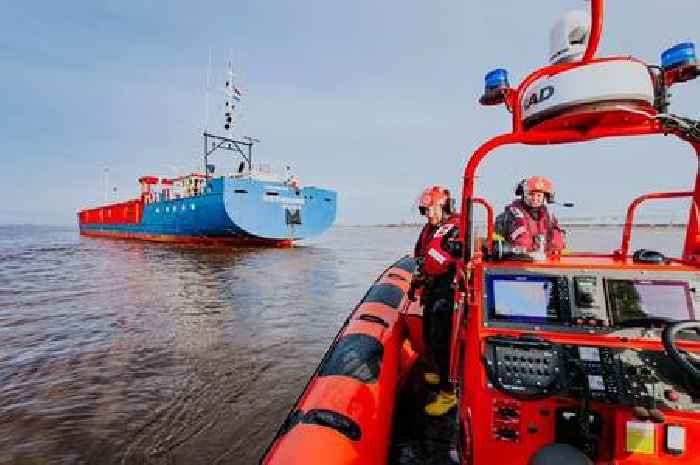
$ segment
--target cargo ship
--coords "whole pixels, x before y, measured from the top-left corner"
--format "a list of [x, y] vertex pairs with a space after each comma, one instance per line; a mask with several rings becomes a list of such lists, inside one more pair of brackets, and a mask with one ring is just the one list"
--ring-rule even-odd
[[[204, 131], [203, 171], [175, 177], [143, 176], [138, 179], [140, 194], [137, 198], [80, 210], [77, 215], [80, 235], [165, 242], [188, 243], [219, 245], [289, 247], [296, 241], [319, 235], [332, 225], [336, 217], [337, 195], [333, 190], [301, 185], [297, 176], [291, 174], [288, 167], [286, 175], [276, 174], [261, 164], [257, 169], [253, 164], [253, 144], [259, 141], [251, 137], [236, 138], [211, 134]], [[209, 163], [210, 156], [221, 150], [231, 152], [241, 160], [236, 173], [217, 173], [215, 165]], [[225, 130], [232, 130], [235, 107], [240, 98], [240, 92], [230, 79], [226, 81]]]

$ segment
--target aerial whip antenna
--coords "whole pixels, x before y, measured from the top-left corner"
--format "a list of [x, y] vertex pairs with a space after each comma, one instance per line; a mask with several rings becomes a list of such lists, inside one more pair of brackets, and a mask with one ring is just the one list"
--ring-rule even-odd
[[208, 54], [208, 63], [205, 76], [205, 90], [205, 110], [204, 114], [203, 129], [206, 133], [208, 125], [209, 103], [210, 74], [212, 65], [212, 50], [210, 46]]

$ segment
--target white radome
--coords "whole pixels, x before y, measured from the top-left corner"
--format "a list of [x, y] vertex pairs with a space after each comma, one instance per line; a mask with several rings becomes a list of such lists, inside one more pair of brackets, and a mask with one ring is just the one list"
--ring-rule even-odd
[[574, 10], [567, 13], [555, 23], [550, 32], [550, 51], [549, 60], [551, 64], [566, 63], [580, 60], [584, 55], [590, 35], [591, 21], [589, 13], [579, 10]]
[[548, 114], [580, 105], [601, 102], [618, 102], [621, 106], [629, 102], [642, 102], [651, 106], [654, 102], [654, 90], [651, 77], [646, 66], [642, 63], [632, 60], [615, 60], [595, 63], [574, 68], [552, 76], [545, 76], [531, 83], [523, 94], [522, 104], [522, 115], [524, 120], [536, 117], [544, 117]]

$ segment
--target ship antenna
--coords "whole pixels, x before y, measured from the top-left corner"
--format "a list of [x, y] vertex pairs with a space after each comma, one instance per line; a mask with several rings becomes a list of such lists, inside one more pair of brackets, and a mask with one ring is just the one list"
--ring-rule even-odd
[[208, 127], [209, 105], [209, 97], [210, 79], [210, 75], [212, 64], [212, 50], [210, 46], [208, 53], [208, 62], [205, 75], [204, 91], [205, 97], [205, 106], [203, 122], [203, 131], [206, 132]]
[[234, 83], [234, 75], [231, 61], [229, 61], [229, 68], [225, 85], [226, 88], [225, 93], [226, 97], [225, 102], [225, 122], [224, 127], [227, 137], [229, 136], [229, 131], [232, 130], [235, 123], [234, 120], [236, 107], [236, 103], [240, 102], [240, 91]]

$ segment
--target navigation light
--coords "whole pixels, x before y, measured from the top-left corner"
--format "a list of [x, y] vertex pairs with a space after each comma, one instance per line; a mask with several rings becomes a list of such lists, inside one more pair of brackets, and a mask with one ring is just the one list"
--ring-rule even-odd
[[504, 102], [507, 89], [509, 89], [508, 74], [507, 70], [498, 68], [488, 72], [485, 76], [485, 87], [484, 94], [479, 100], [482, 105], [496, 105]]
[[700, 67], [697, 60], [694, 43], [687, 42], [678, 44], [664, 51], [661, 56], [662, 67], [665, 72], [667, 81], [670, 85], [676, 82], [685, 82], [700, 76]]
[[696, 62], [695, 45], [692, 43], [681, 43], [670, 48], [663, 52], [661, 56], [662, 66], [665, 70], [688, 64], [692, 64]]
[[503, 88], [507, 88], [509, 87], [507, 70], [503, 69], [494, 69], [485, 75], [485, 89]]

